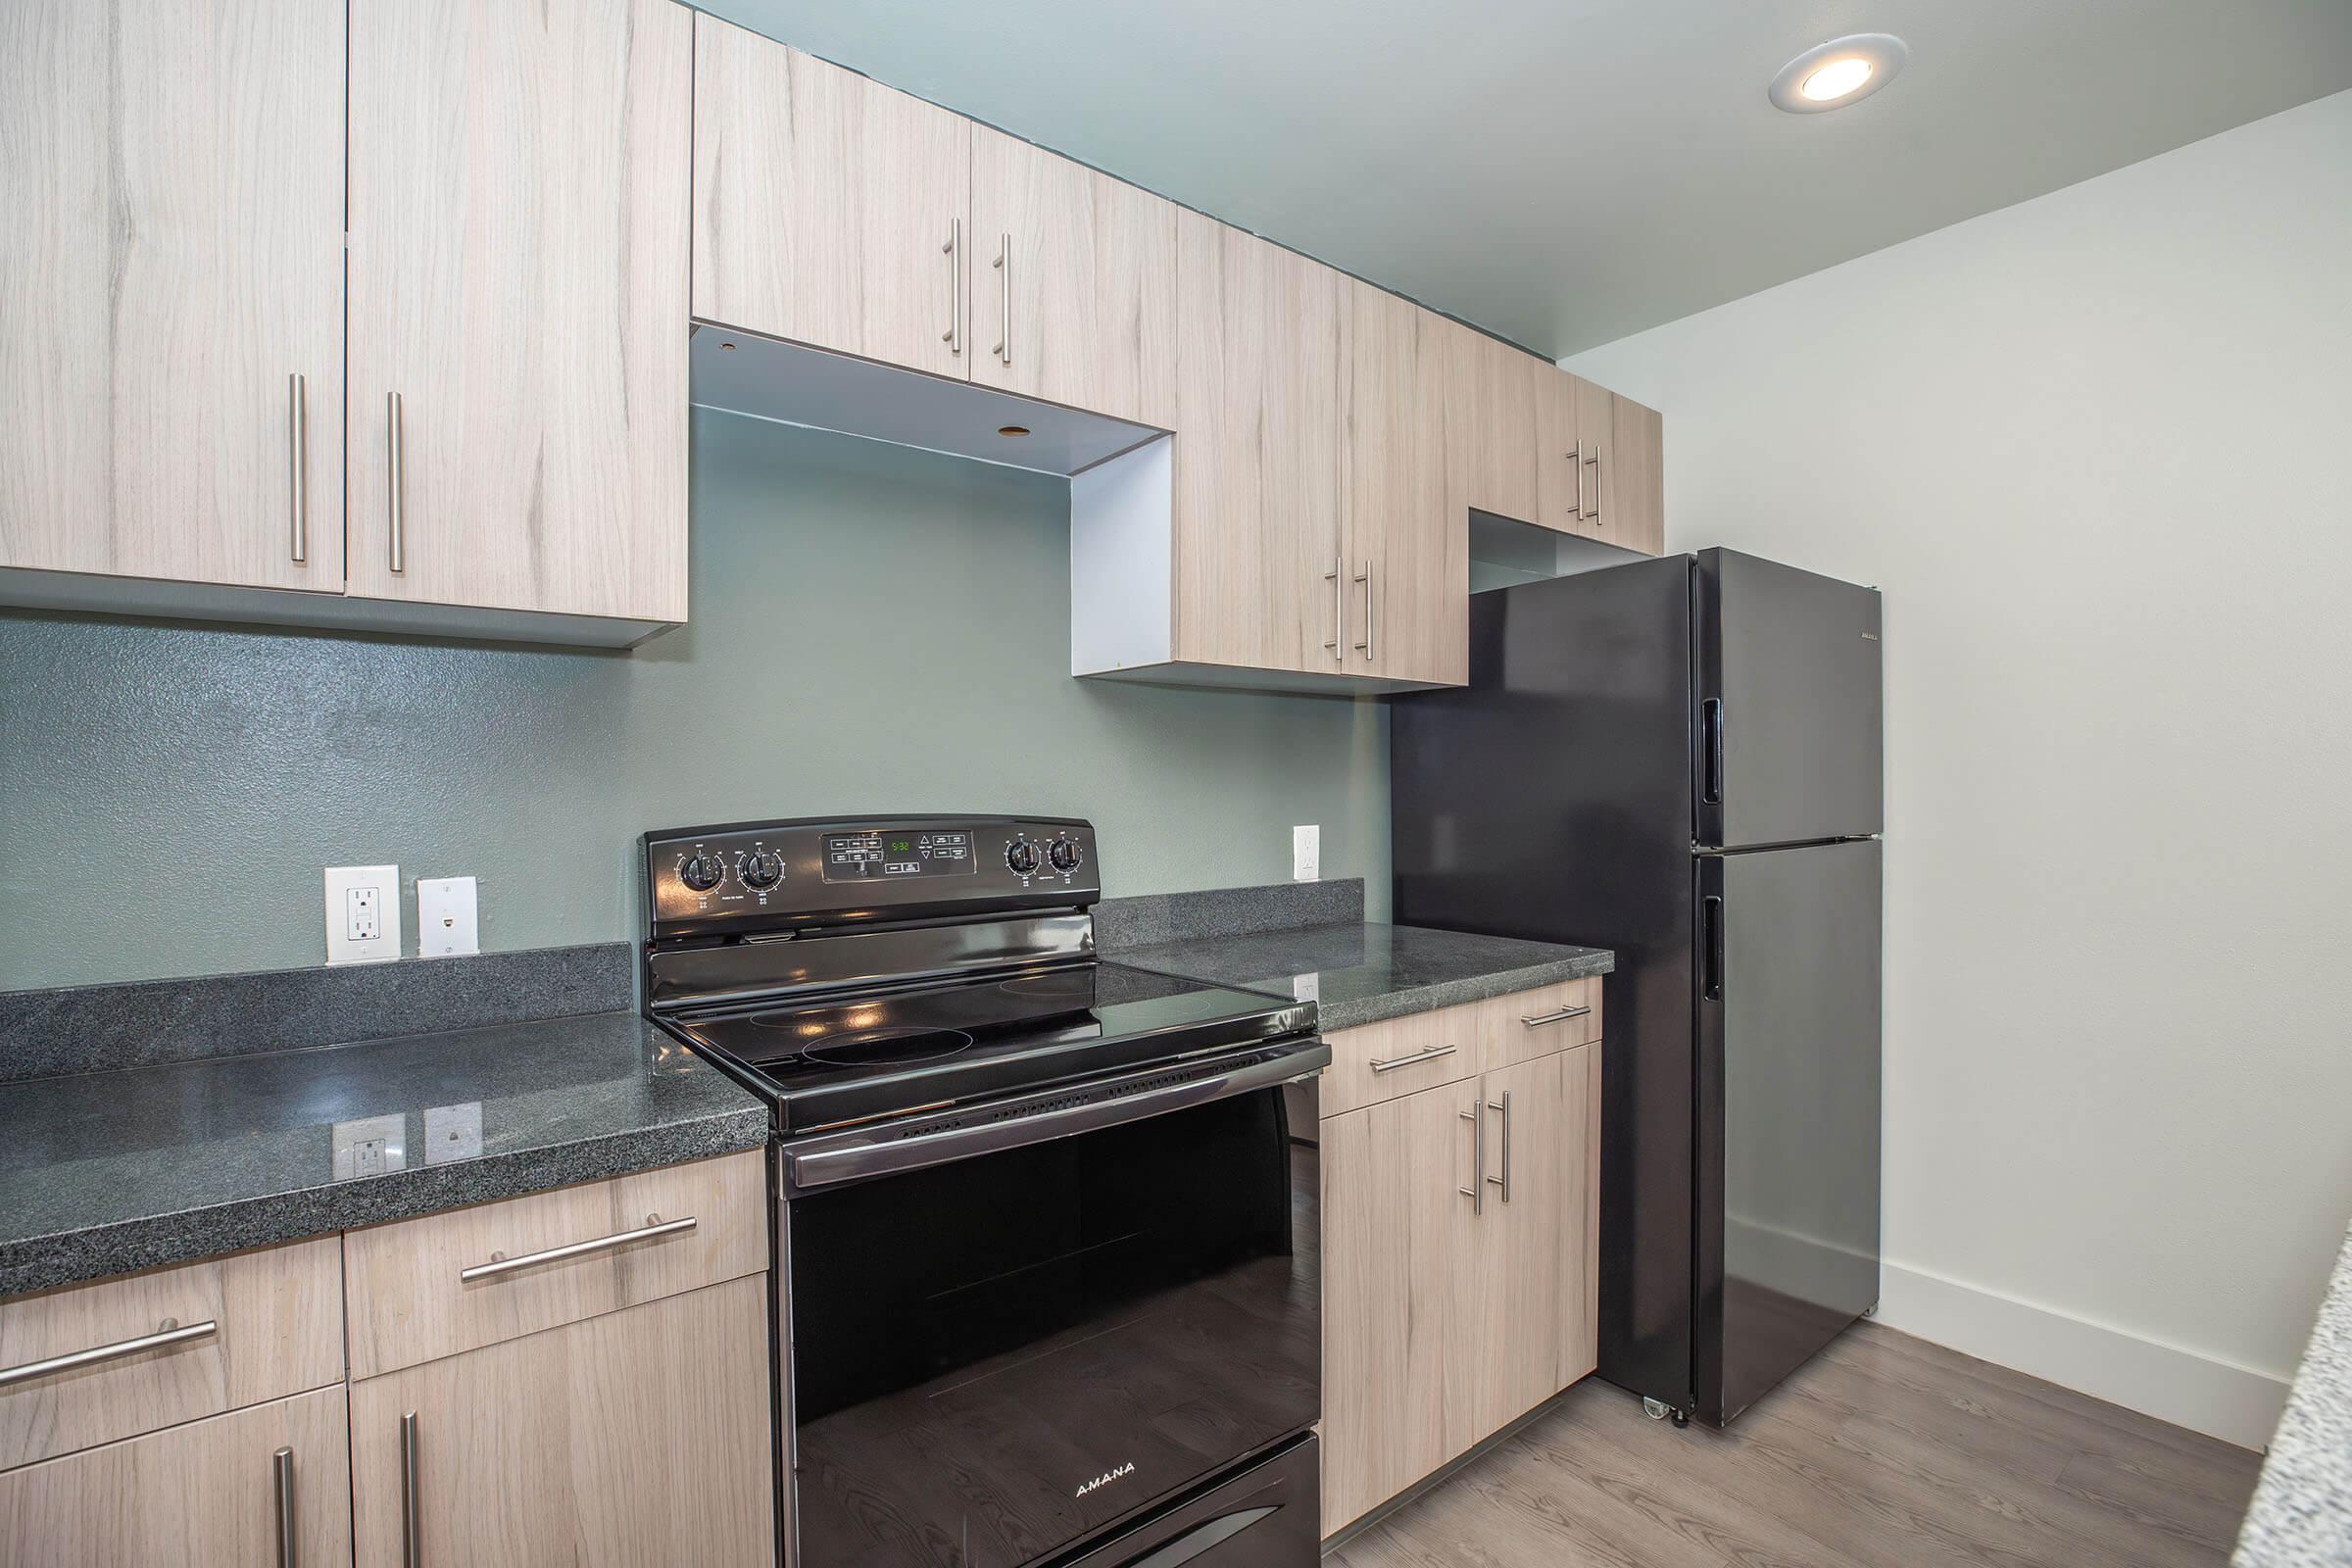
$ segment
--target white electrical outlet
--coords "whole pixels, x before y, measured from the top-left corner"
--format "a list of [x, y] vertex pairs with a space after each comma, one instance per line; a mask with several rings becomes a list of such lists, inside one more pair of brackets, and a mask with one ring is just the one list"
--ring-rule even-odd
[[418, 918], [418, 956], [467, 956], [479, 952], [475, 877], [467, 876], [431, 879], [419, 878], [416, 884]]
[[324, 872], [324, 908], [327, 963], [391, 960], [401, 956], [402, 946], [399, 871], [397, 865], [327, 867]]
[[1319, 879], [1319, 825], [1298, 825], [1294, 827], [1294, 880], [1310, 881]]

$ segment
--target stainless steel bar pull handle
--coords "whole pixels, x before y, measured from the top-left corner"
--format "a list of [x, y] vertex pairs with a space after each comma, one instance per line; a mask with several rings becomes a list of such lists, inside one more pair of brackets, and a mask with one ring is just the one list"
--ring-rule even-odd
[[1571, 466], [1573, 487], [1571, 520], [1581, 519], [1583, 513], [1583, 468], [1581, 444], [1568, 450], [1564, 456]]
[[664, 1222], [656, 1214], [649, 1214], [645, 1226], [600, 1238], [549, 1249], [510, 1258], [496, 1252], [490, 1261], [460, 1270], [461, 1283], [469, 1283], [528, 1267], [626, 1246], [630, 1244], [692, 1231], [698, 1222], [694, 1215]]
[[290, 557], [295, 564], [307, 564], [308, 536], [307, 494], [307, 380], [301, 373], [290, 373], [288, 379], [288, 460]]
[[1431, 1048], [1393, 1058], [1370, 1058], [1370, 1066], [1376, 1074], [1390, 1071], [1455, 1054], [1459, 1047], [1451, 1044]]
[[1333, 584], [1333, 636], [1323, 645], [1334, 652], [1335, 663], [1344, 663], [1344, 610], [1346, 579], [1344, 561], [1335, 558], [1332, 570], [1324, 574], [1325, 580]]
[[[1596, 451], [1584, 460], [1584, 466], [1591, 467], [1592, 474], [1592, 490], [1590, 509], [1580, 514], [1587, 520], [1598, 520], [1601, 515], [1601, 495], [1602, 475], [1600, 454]], [[1579, 490], [1580, 504], [1582, 499], [1581, 476]]]
[[1587, 1015], [1592, 1010], [1589, 1005], [1569, 1005], [1549, 1013], [1522, 1016], [1523, 1025], [1531, 1028], [1548, 1025]]
[[291, 1446], [280, 1446], [272, 1454], [272, 1465], [278, 1568], [296, 1568], [297, 1535], [294, 1494], [294, 1456]]
[[387, 410], [388, 565], [393, 574], [405, 572], [405, 420], [402, 395], [396, 391], [387, 393]]
[[173, 1319], [166, 1318], [155, 1333], [0, 1369], [0, 1390], [42, 1377], [201, 1340], [217, 1334], [217, 1322], [208, 1320], [182, 1327]]
[[1368, 558], [1363, 564], [1362, 570], [1352, 579], [1363, 586], [1363, 638], [1354, 645], [1364, 656], [1368, 662], [1375, 658], [1375, 612], [1372, 563]]
[[1010, 348], [1012, 337], [1012, 292], [1009, 231], [1001, 235], [1001, 253], [993, 265], [1000, 270], [1001, 302], [1001, 340], [996, 346], [996, 352], [1004, 366], [1009, 367], [1012, 363]]
[[1483, 1096], [1472, 1101], [1470, 1109], [1457, 1113], [1462, 1118], [1472, 1122], [1474, 1129], [1473, 1152], [1473, 1174], [1471, 1183], [1457, 1189], [1462, 1195], [1472, 1197], [1474, 1216], [1482, 1216], [1485, 1185], [1484, 1175], [1485, 1122], [1482, 1108]]
[[1487, 1102], [1488, 1108], [1498, 1111], [1501, 1117], [1500, 1176], [1486, 1178], [1499, 1187], [1501, 1200], [1505, 1204], [1511, 1200], [1510, 1182], [1511, 1160], [1511, 1092], [1504, 1091], [1499, 1102]]
[[421, 1568], [420, 1492], [418, 1414], [412, 1409], [401, 1416], [401, 1445], [403, 1492], [404, 1568]]
[[943, 337], [953, 355], [961, 356], [963, 344], [963, 308], [961, 220], [952, 220], [951, 235], [941, 248], [950, 261], [951, 288], [951, 323]]

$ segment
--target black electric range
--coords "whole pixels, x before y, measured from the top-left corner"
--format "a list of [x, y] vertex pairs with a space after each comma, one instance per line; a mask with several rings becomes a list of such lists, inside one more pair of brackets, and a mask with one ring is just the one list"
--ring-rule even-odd
[[647, 834], [646, 998], [653, 1018], [761, 1097], [773, 1110], [779, 1546], [787, 1568], [1021, 1568], [1190, 1561], [1201, 1568], [1311, 1568], [1318, 1558], [1319, 1180], [1314, 1125], [1315, 1077], [1330, 1058], [1310, 1002], [1195, 982], [1098, 958], [1090, 910], [1100, 896], [1094, 832], [1084, 821], [1045, 818], [902, 816], [742, 823]]

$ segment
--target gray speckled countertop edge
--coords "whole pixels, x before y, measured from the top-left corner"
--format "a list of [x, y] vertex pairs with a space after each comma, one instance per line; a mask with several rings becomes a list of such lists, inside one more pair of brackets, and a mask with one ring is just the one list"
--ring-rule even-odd
[[2352, 1227], [2343, 1244], [2231, 1558], [2233, 1568], [2339, 1568], [2352, 1561]]
[[1319, 1026], [1325, 1030], [1340, 1030], [1457, 1005], [1547, 985], [1613, 972], [1615, 956], [1607, 950], [1583, 950], [1574, 957], [1501, 969], [1480, 975], [1400, 990], [1375, 997], [1319, 1004]]
[[763, 1147], [770, 1131], [767, 1108], [747, 1095], [739, 1108], [671, 1123], [268, 1195], [21, 1240], [0, 1249], [0, 1298], [349, 1230]]

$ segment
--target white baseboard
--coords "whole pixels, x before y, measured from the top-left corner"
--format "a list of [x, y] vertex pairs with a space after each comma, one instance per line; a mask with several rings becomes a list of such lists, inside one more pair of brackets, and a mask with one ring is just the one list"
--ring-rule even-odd
[[2287, 1387], [2283, 1379], [1925, 1271], [1887, 1262], [1882, 1265], [1879, 1322], [1903, 1332], [2249, 1448], [2266, 1447], [2284, 1404]]

